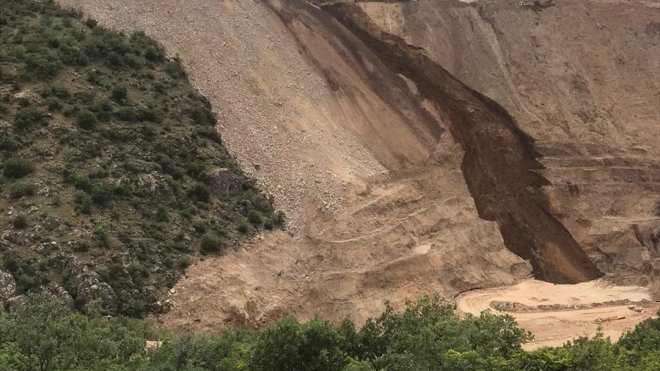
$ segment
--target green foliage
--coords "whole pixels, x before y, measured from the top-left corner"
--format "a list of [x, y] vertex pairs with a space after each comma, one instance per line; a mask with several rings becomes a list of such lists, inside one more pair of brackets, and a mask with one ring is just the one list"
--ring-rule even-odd
[[140, 363], [139, 359], [144, 347], [144, 334], [130, 328], [117, 319], [91, 318], [72, 312], [51, 296], [28, 294], [25, 304], [0, 320], [0, 366], [9, 365], [13, 368], [1, 368], [8, 370], [85, 370], [100, 369], [127, 370]]
[[[52, 290], [50, 283], [64, 287], [73, 298], [78, 309], [84, 308], [89, 297], [76, 281], [76, 272], [89, 263], [89, 275], [101, 277], [98, 284], [109, 297], [103, 304], [105, 312], [141, 317], [153, 308], [161, 295], [177, 281], [183, 270], [201, 254], [223, 252], [246, 236], [238, 231], [252, 208], [260, 212], [263, 223], [245, 226], [244, 234], [254, 233], [260, 225], [273, 228], [275, 217], [271, 199], [262, 195], [229, 154], [215, 130], [215, 117], [210, 103], [192, 87], [179, 60], [168, 58], [160, 45], [140, 31], [129, 35], [109, 30], [75, 12], [62, 9], [54, 1], [4, 0], [0, 9], [0, 117], [11, 124], [0, 127], [0, 174], [5, 185], [2, 191], [3, 208], [25, 211], [30, 218], [20, 240], [3, 242], [0, 257], [16, 253], [6, 261], [17, 268], [10, 271], [22, 290]], [[0, 231], [15, 233], [14, 218], [4, 213]], [[41, 248], [45, 241], [71, 241], [70, 248], [57, 244]], [[205, 220], [203, 232], [193, 233], [195, 220]], [[254, 207], [245, 209], [242, 200], [252, 200]], [[27, 213], [26, 206], [36, 208], [40, 213]]]
[[[452, 306], [432, 297], [408, 304], [404, 312], [396, 313], [389, 306], [380, 317], [370, 320], [358, 331], [352, 321], [346, 320], [337, 326], [319, 317], [303, 324], [289, 315], [265, 328], [255, 331], [228, 330], [213, 334], [197, 335], [185, 333], [154, 332], [146, 322], [101, 316], [97, 301], [87, 305], [88, 317], [73, 311], [50, 295], [27, 293], [25, 304], [0, 317], [0, 368], [11, 370], [169, 370], [269, 370], [338, 370], [351, 371], [396, 370], [408, 371], [455, 370], [499, 371], [518, 370], [588, 370], [603, 371], [626, 370], [657, 370], [660, 363], [660, 350], [644, 339], [657, 339], [659, 319], [647, 320], [616, 343], [599, 334], [592, 338], [580, 338], [563, 346], [526, 352], [520, 348], [520, 341], [530, 337], [507, 317], [489, 314], [461, 319]], [[130, 275], [115, 278], [127, 284], [125, 280], [144, 275], [140, 267], [129, 267]], [[107, 274], [117, 274], [122, 268], [117, 265], [108, 270]], [[129, 304], [139, 307], [145, 303], [134, 297]], [[158, 347], [144, 347], [147, 340], [158, 341]], [[25, 280], [40, 280], [35, 275]]]
[[31, 183], [21, 182], [17, 182], [10, 187], [9, 194], [10, 198], [14, 199], [18, 199], [22, 197], [29, 197], [34, 195], [36, 191], [36, 187]]
[[27, 218], [23, 215], [16, 215], [12, 220], [12, 224], [15, 229], [25, 229], [28, 225]]
[[660, 320], [656, 319], [648, 319], [639, 324], [634, 330], [623, 335], [619, 342], [620, 345], [627, 349], [635, 349], [649, 351], [660, 351]]
[[125, 104], [128, 98], [128, 90], [126, 86], [120, 85], [112, 89], [110, 96], [114, 101], [120, 104]]
[[3, 172], [6, 177], [11, 178], [17, 179], [22, 178], [28, 175], [34, 171], [35, 167], [32, 162], [28, 160], [15, 158], [9, 158], [5, 163]]
[[262, 331], [257, 338], [249, 367], [254, 370], [274, 371], [303, 370], [340, 370], [349, 362], [341, 347], [342, 338], [335, 327], [329, 322], [318, 317], [307, 323], [303, 324], [298, 323], [294, 318], [289, 316], [279, 321], [274, 325]]
[[200, 244], [200, 249], [202, 253], [219, 253], [224, 249], [226, 245], [219, 236], [213, 233], [207, 233], [202, 237]]
[[17, 111], [15, 119], [15, 126], [19, 129], [23, 130], [28, 129], [41, 124], [44, 122], [44, 113], [38, 109], [32, 108], [22, 108]]
[[176, 261], [176, 265], [179, 269], [183, 270], [189, 266], [191, 265], [193, 260], [191, 256], [187, 255], [183, 255], [179, 257], [178, 257]]
[[88, 215], [92, 213], [92, 200], [91, 196], [84, 192], [75, 192], [75, 199], [74, 197], [75, 206], [75, 210], [81, 213]]
[[249, 222], [254, 225], [261, 225], [263, 222], [262, 216], [260, 212], [256, 210], [250, 210], [248, 213], [247, 217]]
[[87, 110], [80, 110], [76, 115], [76, 119], [79, 126], [84, 129], [89, 130], [93, 129], [95, 125], [96, 125], [98, 121], [96, 116], [94, 113]]
[[211, 195], [210, 191], [209, 190], [205, 185], [200, 183], [195, 183], [189, 192], [189, 197], [194, 200], [202, 202], [209, 202]]

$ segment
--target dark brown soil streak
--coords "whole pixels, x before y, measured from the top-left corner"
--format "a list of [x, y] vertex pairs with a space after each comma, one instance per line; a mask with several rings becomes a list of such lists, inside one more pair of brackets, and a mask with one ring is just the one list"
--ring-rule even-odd
[[[348, 4], [338, 4], [323, 6], [324, 12], [302, 1], [286, 1], [287, 7], [299, 9], [276, 12], [285, 23], [289, 23], [298, 11], [317, 18], [332, 16], [361, 41], [363, 47], [374, 55], [395, 74], [401, 74], [416, 84], [420, 95], [417, 99], [427, 99], [442, 113], [444, 122], [465, 151], [462, 167], [464, 177], [477, 206], [481, 218], [497, 222], [507, 247], [517, 255], [530, 261], [536, 278], [556, 283], [574, 283], [594, 279], [602, 275], [564, 226], [549, 212], [549, 202], [541, 187], [549, 183], [537, 171], [543, 168], [537, 159], [540, 155], [535, 151], [532, 138], [523, 132], [504, 108], [489, 98], [473, 90], [454, 77], [425, 54], [423, 50], [407, 44], [399, 37], [385, 33], [375, 26], [359, 7]], [[332, 20], [318, 19], [319, 27], [334, 28], [339, 25], [327, 26]]]

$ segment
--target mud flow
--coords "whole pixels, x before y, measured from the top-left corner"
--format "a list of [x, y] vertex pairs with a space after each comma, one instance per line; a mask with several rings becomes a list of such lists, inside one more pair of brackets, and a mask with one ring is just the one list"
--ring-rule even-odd
[[442, 121], [461, 145], [465, 153], [461, 167], [465, 180], [477, 206], [480, 217], [498, 223], [507, 248], [519, 256], [531, 262], [534, 276], [539, 279], [555, 283], [573, 283], [591, 280], [603, 276], [568, 231], [549, 211], [549, 202], [541, 188], [549, 183], [537, 171], [543, 168], [538, 159], [539, 155], [534, 148], [534, 140], [519, 129], [510, 114], [499, 104], [468, 87], [437, 64], [420, 49], [407, 44], [399, 37], [380, 31], [359, 7], [348, 4], [322, 5], [323, 10], [337, 20], [361, 40], [392, 71], [403, 76], [414, 83], [419, 93], [418, 99], [428, 102], [442, 115]]

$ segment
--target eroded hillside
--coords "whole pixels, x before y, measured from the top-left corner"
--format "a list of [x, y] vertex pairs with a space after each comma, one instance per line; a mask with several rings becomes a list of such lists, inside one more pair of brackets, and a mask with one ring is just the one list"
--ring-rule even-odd
[[349, 315], [359, 321], [377, 312], [386, 299], [399, 306], [404, 300], [437, 291], [448, 298], [467, 290], [513, 284], [532, 274], [546, 281], [572, 283], [604, 275], [617, 281], [648, 284], [657, 270], [658, 216], [658, 32], [660, 17], [656, 3], [635, 3], [567, 1], [552, 7], [535, 8], [508, 1], [466, 3], [450, 1], [380, 2], [328, 2], [324, 5], [303, 1], [102, 1], [65, 0], [108, 25], [122, 29], [143, 29], [183, 59], [195, 84], [219, 110], [221, 134], [243, 166], [271, 193], [292, 218], [289, 233], [267, 233], [242, 250], [194, 265], [171, 293], [175, 306], [164, 322], [175, 327], [213, 328], [233, 323], [252, 327], [288, 312], [307, 318], [317, 311], [336, 320]]

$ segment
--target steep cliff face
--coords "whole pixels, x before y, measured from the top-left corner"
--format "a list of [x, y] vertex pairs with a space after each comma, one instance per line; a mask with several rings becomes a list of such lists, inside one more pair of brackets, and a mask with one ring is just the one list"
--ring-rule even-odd
[[[337, 320], [349, 315], [359, 321], [378, 312], [386, 299], [398, 303], [434, 291], [448, 297], [470, 289], [511, 284], [531, 275], [554, 282], [572, 283], [596, 278], [604, 272], [644, 284], [657, 257], [658, 131], [658, 39], [656, 5], [577, 2], [537, 10], [506, 1], [466, 3], [453, 1], [371, 2], [280, 0], [246, 1], [62, 0], [117, 28], [145, 30], [182, 58], [198, 88], [212, 101], [221, 118], [220, 132], [243, 166], [269, 190], [291, 217], [290, 234], [267, 234], [242, 250], [192, 266], [173, 294], [175, 309], [164, 320], [171, 326], [210, 328], [236, 323], [253, 327], [289, 311], [304, 318], [318, 312]], [[614, 47], [580, 48], [574, 40]]]
[[657, 211], [660, 176], [660, 84], [660, 40], [658, 32], [660, 9], [658, 2], [566, 1], [539, 9], [511, 2], [480, 2], [468, 5], [441, 1], [420, 1], [395, 4], [359, 4], [365, 13], [386, 32], [402, 37], [405, 42], [421, 48], [435, 61], [467, 85], [501, 104], [511, 115], [523, 131], [533, 138], [543, 169], [538, 172], [549, 181], [543, 188], [550, 201], [550, 211], [559, 220], [602, 271], [616, 275], [620, 279], [644, 283], [649, 276], [658, 275], [657, 265], [659, 224]]

